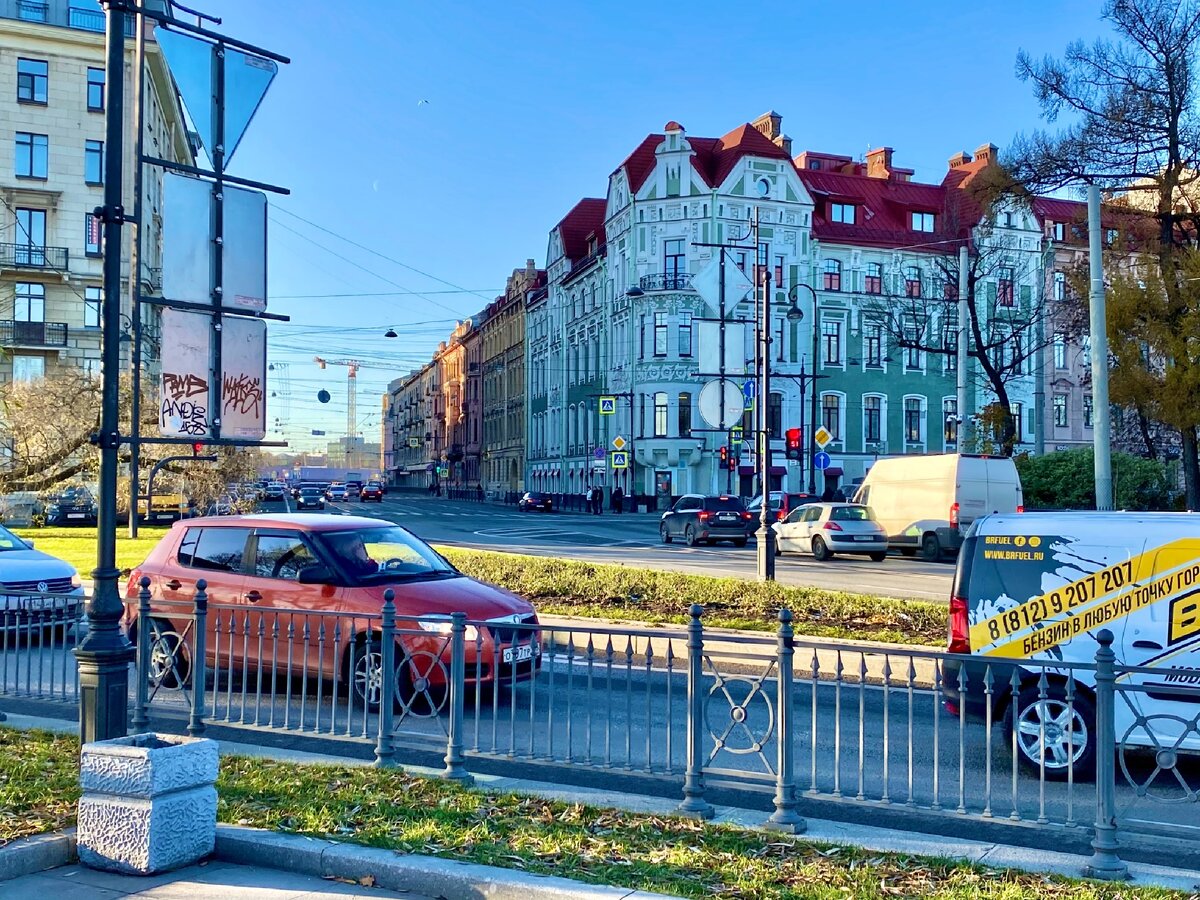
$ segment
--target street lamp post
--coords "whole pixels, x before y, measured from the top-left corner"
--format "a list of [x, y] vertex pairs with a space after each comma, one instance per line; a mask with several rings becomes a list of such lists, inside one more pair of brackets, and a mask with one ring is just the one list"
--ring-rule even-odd
[[775, 577], [775, 554], [774, 533], [769, 520], [770, 503], [771, 437], [769, 408], [770, 386], [770, 347], [771, 341], [770, 296], [771, 274], [767, 265], [760, 265], [759, 269], [761, 285], [761, 307], [759, 325], [760, 388], [758, 392], [759, 420], [759, 453], [761, 477], [760, 489], [762, 500], [760, 507], [759, 529], [756, 534], [757, 576], [759, 581], [773, 581]]
[[818, 393], [816, 383], [818, 376], [819, 332], [819, 301], [818, 294], [812, 286], [805, 284], [796, 284], [789, 290], [790, 307], [787, 313], [788, 321], [800, 322], [804, 313], [799, 309], [796, 293], [798, 289], [805, 289], [811, 294], [813, 310], [812, 335], [812, 392], [810, 400], [810, 433], [807, 438], [808, 450], [808, 477], [807, 490], [810, 495], [815, 495], [816, 490], [815, 479], [815, 435], [818, 419]]

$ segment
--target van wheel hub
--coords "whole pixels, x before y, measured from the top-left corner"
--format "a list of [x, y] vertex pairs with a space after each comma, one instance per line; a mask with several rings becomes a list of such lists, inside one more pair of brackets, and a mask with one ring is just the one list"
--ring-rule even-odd
[[1031, 761], [1040, 764], [1044, 747], [1045, 767], [1063, 769], [1078, 761], [1087, 747], [1089, 737], [1087, 727], [1079, 713], [1058, 698], [1049, 698], [1031, 703], [1022, 712], [1018, 722], [1017, 737], [1022, 753]]

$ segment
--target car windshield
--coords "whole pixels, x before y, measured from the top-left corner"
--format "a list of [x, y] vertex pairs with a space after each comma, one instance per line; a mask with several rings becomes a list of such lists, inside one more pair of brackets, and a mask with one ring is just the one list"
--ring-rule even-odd
[[319, 539], [329, 553], [354, 581], [361, 584], [378, 584], [396, 581], [456, 577], [460, 574], [426, 544], [406, 530], [396, 526], [378, 526], [345, 531], [320, 533]]
[[75, 503], [84, 503], [89, 502], [93, 499], [90, 493], [86, 488], [78, 487], [65, 489], [59, 497], [59, 502], [64, 504]]
[[834, 507], [831, 511], [830, 519], [836, 521], [874, 521], [874, 516], [869, 508], [862, 506], [844, 506], [842, 507]]
[[310, 487], [305, 487], [300, 490], [301, 495], [309, 495], [314, 496], [320, 494], [319, 489]]
[[0, 552], [9, 551], [25, 550], [29, 549], [26, 544], [6, 529], [0, 526]]

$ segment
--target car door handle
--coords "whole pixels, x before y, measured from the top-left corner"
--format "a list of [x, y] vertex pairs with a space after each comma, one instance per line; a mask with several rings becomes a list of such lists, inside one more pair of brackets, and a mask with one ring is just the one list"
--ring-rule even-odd
[[177, 580], [172, 580], [165, 583], [165, 587], [171, 590], [177, 590], [182, 587], [182, 583]]
[[261, 593], [256, 590], [252, 590], [245, 595], [245, 598], [249, 601], [253, 603], [259, 602], [262, 598]]
[[1135, 640], [1132, 646], [1137, 649], [1162, 650], [1163, 646], [1157, 642], [1146, 640]]

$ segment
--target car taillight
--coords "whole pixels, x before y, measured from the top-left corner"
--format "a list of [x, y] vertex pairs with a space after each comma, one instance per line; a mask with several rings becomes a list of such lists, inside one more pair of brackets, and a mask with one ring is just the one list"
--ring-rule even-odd
[[968, 603], [966, 597], [952, 596], [949, 608], [948, 633], [948, 652], [967, 654], [971, 653], [970, 635], [968, 617]]
[[742, 518], [747, 521], [751, 521], [753, 517], [751, 513], [747, 511], [743, 511], [741, 514]]
[[843, 528], [837, 523], [832, 521], [828, 521], [822, 526], [824, 530], [831, 531], [843, 531]]
[[957, 529], [959, 526], [959, 502], [954, 502], [951, 507], [949, 514], [949, 523], [951, 528]]
[[126, 588], [126, 596], [135, 598], [140, 587], [139, 582], [142, 574], [139, 568], [134, 568], [131, 572]]
[[1023, 505], [1018, 505], [1016, 511], [1019, 514], [1024, 512], [1024, 508]]
[[707, 521], [711, 516], [711, 512], [706, 510], [699, 512], [698, 517], [701, 522]]

